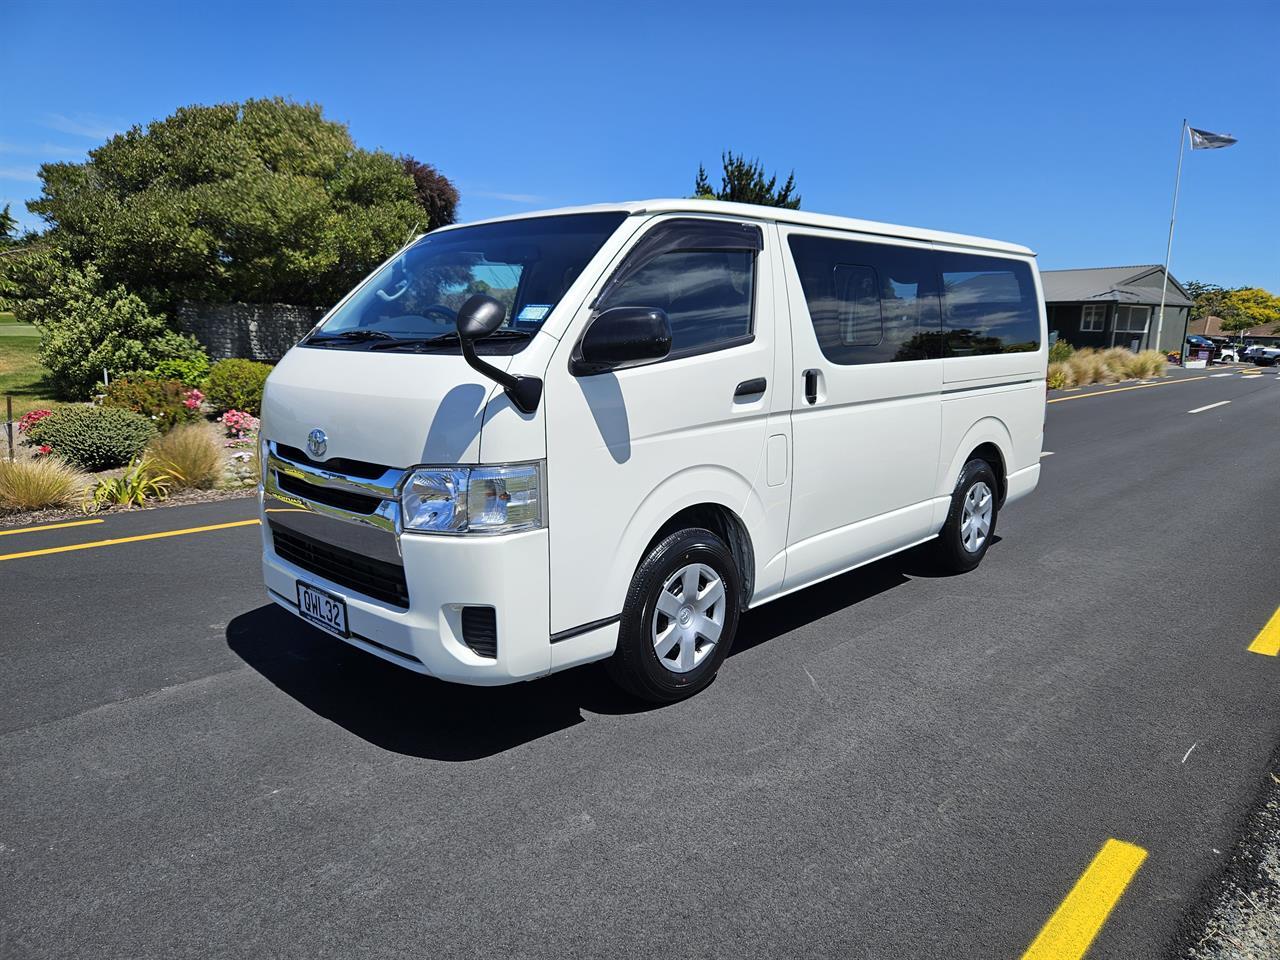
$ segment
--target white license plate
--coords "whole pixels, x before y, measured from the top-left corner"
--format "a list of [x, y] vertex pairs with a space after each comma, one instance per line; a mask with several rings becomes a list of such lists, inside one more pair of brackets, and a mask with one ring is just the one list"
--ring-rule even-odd
[[346, 603], [344, 599], [301, 581], [297, 581], [298, 611], [303, 618], [329, 632], [343, 638], [349, 637]]

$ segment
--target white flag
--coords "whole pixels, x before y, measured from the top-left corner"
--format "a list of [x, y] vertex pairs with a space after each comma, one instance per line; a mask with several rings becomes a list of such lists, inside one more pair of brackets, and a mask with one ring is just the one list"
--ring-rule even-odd
[[1228, 147], [1237, 143], [1237, 139], [1229, 135], [1219, 134], [1193, 128], [1189, 128], [1191, 137], [1192, 149], [1215, 149]]

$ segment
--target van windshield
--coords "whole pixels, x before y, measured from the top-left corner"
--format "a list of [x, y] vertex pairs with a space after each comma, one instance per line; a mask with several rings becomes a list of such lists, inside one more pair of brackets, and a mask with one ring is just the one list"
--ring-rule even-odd
[[364, 350], [458, 350], [455, 327], [456, 310], [470, 297], [481, 292], [495, 298], [507, 309], [499, 331], [482, 343], [506, 353], [520, 349], [537, 331], [575, 279], [627, 215], [623, 211], [538, 217], [444, 230], [424, 236], [388, 263], [302, 343], [306, 346]]

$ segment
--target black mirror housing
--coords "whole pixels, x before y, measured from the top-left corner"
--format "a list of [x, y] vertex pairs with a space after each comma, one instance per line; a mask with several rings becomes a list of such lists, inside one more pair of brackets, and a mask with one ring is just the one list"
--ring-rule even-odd
[[506, 309], [499, 301], [492, 297], [482, 294], [475, 294], [459, 307], [455, 322], [460, 339], [464, 341], [482, 339], [490, 335], [499, 328], [505, 317]]
[[475, 370], [503, 387], [507, 396], [516, 408], [526, 414], [533, 414], [539, 405], [543, 384], [540, 378], [510, 374], [484, 361], [476, 354], [474, 342], [490, 335], [500, 327], [506, 315], [506, 308], [495, 298], [482, 294], [476, 294], [463, 303], [458, 310], [455, 323], [464, 360]]
[[671, 327], [666, 312], [659, 308], [622, 306], [604, 311], [594, 319], [580, 341], [571, 358], [570, 371], [575, 376], [591, 375], [663, 359], [669, 354], [672, 343]]

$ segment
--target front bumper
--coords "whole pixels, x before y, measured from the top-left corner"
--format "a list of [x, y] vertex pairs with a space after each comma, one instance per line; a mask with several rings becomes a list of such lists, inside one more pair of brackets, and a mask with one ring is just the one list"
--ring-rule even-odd
[[[450, 537], [402, 533], [398, 538], [409, 601], [407, 609], [366, 596], [292, 563], [275, 553], [270, 526], [274, 511], [286, 505], [271, 498], [263, 504], [263, 574], [270, 599], [297, 614], [296, 583], [299, 579], [346, 599], [351, 644], [399, 665], [446, 680], [476, 685], [497, 685], [538, 677], [550, 672], [548, 535], [545, 529], [491, 537]], [[464, 606], [491, 607], [496, 613], [497, 657], [481, 657], [462, 641], [462, 610]]]

